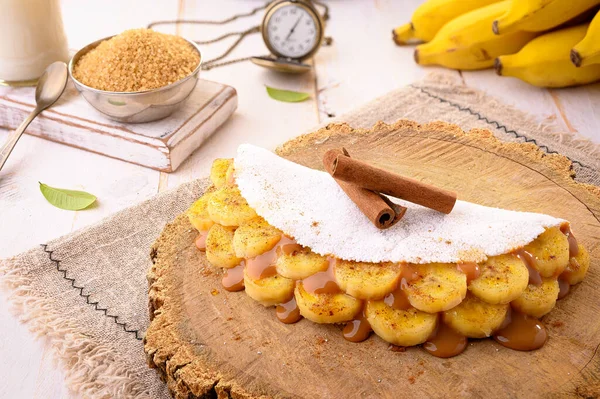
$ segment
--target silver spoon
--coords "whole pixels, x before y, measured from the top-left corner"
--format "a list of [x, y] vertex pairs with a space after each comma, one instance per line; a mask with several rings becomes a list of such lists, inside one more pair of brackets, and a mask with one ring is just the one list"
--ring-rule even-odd
[[19, 126], [15, 131], [10, 134], [7, 140], [0, 149], [0, 170], [1, 170], [16, 144], [28, 126], [41, 112], [54, 104], [61, 96], [66, 86], [68, 76], [67, 69], [67, 65], [63, 62], [58, 61], [53, 63], [47, 67], [45, 71], [38, 81], [35, 97], [36, 99], [36, 107], [31, 113]]

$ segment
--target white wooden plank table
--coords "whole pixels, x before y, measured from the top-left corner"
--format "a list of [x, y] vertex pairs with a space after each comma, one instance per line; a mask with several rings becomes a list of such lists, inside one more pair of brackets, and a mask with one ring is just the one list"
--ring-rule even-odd
[[[238, 90], [239, 104], [237, 113], [174, 173], [166, 174], [29, 136], [24, 136], [0, 175], [0, 257], [7, 257], [95, 222], [110, 214], [149, 198], [159, 192], [206, 174], [214, 157], [232, 157], [239, 143], [249, 142], [271, 148], [327, 120], [386, 92], [419, 79], [436, 68], [421, 68], [413, 63], [412, 48], [399, 48], [391, 41], [391, 29], [408, 19], [421, 0], [333, 0], [328, 2], [332, 14], [325, 33], [334, 38], [333, 45], [320, 50], [313, 62], [313, 71], [300, 76], [288, 76], [267, 71], [246, 62], [203, 72], [204, 78], [234, 86]], [[135, 27], [144, 27], [151, 21], [178, 18], [221, 19], [263, 4], [263, 0], [221, 0], [217, 2], [198, 2], [191, 0], [166, 0], [150, 3], [143, 0], [91, 0], [85, 1], [63, 0], [63, 17], [71, 48], [78, 48], [94, 40]], [[600, 84], [560, 90], [537, 89], [511, 78], [499, 78], [491, 71], [452, 73], [469, 86], [483, 90], [543, 119], [552, 117], [566, 131], [577, 132], [600, 144]], [[0, 398], [67, 398], [72, 396], [65, 387], [63, 373], [53, 362], [47, 343], [35, 340], [19, 322], [9, 314], [5, 297], [0, 294]], [[47, 204], [37, 188], [38, 180], [53, 186], [86, 190], [98, 196], [98, 205], [82, 212], [61, 211]], [[265, 94], [264, 84], [277, 87], [310, 92], [313, 96], [310, 101], [294, 104], [276, 102]], [[218, 26], [183, 26], [176, 32], [193, 39], [216, 37], [224, 29]], [[232, 57], [266, 54], [260, 35], [253, 35], [232, 53]], [[225, 28], [240, 31], [258, 23], [263, 15], [237, 20]], [[229, 42], [219, 45], [204, 46], [205, 59], [214, 58]], [[160, 27], [161, 31], [175, 33], [175, 27]], [[0, 143], [6, 138], [8, 132], [0, 130]]]

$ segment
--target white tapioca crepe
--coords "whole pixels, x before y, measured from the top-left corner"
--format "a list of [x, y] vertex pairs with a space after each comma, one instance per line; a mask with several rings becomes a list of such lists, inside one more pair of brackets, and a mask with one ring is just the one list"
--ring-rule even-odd
[[391, 228], [384, 230], [377, 229], [343, 191], [328, 173], [311, 169], [284, 159], [267, 150], [252, 145], [244, 144], [239, 147], [234, 163], [236, 182], [243, 196], [252, 208], [269, 223], [295, 239], [298, 243], [321, 255], [332, 255], [340, 259], [368, 262], [408, 262], [412, 263], [453, 262], [480, 262], [488, 257], [507, 253], [532, 241], [548, 227], [558, 226], [566, 221], [548, 215], [491, 208], [459, 200], [450, 214], [445, 214], [414, 204], [394, 198], [393, 201], [408, 208], [404, 218]]

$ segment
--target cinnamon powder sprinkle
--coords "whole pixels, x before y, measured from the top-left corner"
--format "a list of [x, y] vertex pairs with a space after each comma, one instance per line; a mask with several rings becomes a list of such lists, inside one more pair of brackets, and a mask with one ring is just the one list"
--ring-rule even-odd
[[87, 86], [100, 90], [118, 92], [132, 92], [150, 90], [166, 86], [189, 76], [196, 68], [200, 61], [200, 56], [196, 49], [184, 39], [177, 36], [156, 32], [150, 29], [131, 29], [104, 41], [81, 57], [74, 67], [73, 72], [75, 79]]

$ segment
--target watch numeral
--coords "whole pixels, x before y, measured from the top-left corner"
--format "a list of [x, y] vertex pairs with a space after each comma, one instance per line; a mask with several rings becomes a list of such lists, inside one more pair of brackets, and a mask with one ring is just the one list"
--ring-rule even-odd
[[292, 9], [290, 12], [290, 13], [295, 15], [297, 12], [297, 10], [296, 9]]

